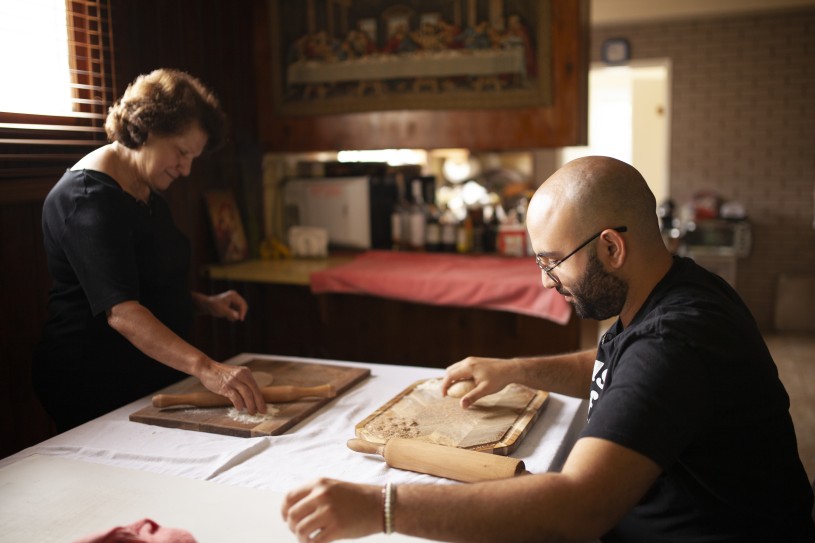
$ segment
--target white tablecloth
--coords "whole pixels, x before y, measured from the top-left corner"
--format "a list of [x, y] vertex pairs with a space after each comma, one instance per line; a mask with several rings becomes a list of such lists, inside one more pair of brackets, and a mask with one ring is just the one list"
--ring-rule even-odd
[[[329, 477], [370, 484], [405, 483], [457, 484], [446, 479], [390, 468], [381, 457], [353, 452], [346, 447], [346, 441], [354, 436], [354, 426], [416, 380], [442, 376], [443, 370], [436, 369], [284, 357], [273, 357], [305, 363], [324, 363], [371, 368], [371, 376], [281, 436], [253, 438], [242, 438], [148, 425], [129, 421], [130, 414], [148, 405], [150, 398], [144, 398], [0, 461], [0, 471], [34, 455], [51, 456], [169, 476], [164, 479], [172, 486], [173, 476], [218, 483], [279, 496], [291, 489], [318, 477]], [[512, 456], [523, 459], [528, 470], [534, 473], [559, 469], [585, 421], [586, 404], [580, 400], [551, 393], [543, 412]], [[240, 363], [266, 355], [244, 354], [233, 358], [231, 362]], [[275, 511], [271, 516], [280, 519]]]

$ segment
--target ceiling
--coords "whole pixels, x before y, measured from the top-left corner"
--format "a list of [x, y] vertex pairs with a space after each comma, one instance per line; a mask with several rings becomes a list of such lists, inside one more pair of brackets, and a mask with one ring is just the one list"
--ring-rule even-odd
[[652, 21], [657, 20], [704, 17], [804, 7], [815, 6], [815, 0], [591, 0], [591, 26]]

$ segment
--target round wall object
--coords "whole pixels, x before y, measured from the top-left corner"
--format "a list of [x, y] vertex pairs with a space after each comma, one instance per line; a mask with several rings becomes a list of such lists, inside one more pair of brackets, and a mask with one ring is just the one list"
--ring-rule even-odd
[[601, 52], [601, 57], [604, 62], [611, 64], [618, 64], [627, 62], [630, 58], [630, 46], [628, 40], [621, 38], [609, 38], [603, 42]]

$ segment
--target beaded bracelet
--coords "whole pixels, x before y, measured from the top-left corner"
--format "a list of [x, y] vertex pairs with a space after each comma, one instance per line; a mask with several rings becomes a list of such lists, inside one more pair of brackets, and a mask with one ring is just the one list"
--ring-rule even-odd
[[394, 530], [394, 511], [396, 496], [396, 486], [389, 482], [383, 487], [382, 493], [383, 497], [383, 530], [385, 534], [392, 534]]

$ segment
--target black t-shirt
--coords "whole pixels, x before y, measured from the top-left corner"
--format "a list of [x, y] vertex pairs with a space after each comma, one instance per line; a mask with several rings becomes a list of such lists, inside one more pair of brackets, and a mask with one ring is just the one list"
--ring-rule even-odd
[[[40, 394], [54, 398], [62, 393], [58, 388], [66, 388], [75, 398], [78, 390], [97, 395], [111, 394], [110, 402], [121, 405], [177, 380], [185, 375], [147, 357], [107, 324], [105, 311], [123, 301], [136, 300], [152, 312], [163, 324], [182, 337], [188, 336], [192, 315], [192, 301], [188, 283], [190, 243], [173, 222], [168, 205], [158, 194], [151, 194], [148, 204], [141, 203], [126, 192], [107, 174], [91, 170], [66, 171], [46, 198], [43, 209], [43, 234], [48, 266], [53, 282], [48, 301], [49, 316], [35, 363]], [[47, 408], [51, 400], [43, 398]], [[97, 403], [107, 403], [101, 397]]]
[[812, 514], [813, 495], [798, 455], [796, 439], [789, 411], [789, 398], [778, 376], [776, 366], [749, 311], [728, 283], [685, 258], [676, 258], [673, 267], [652, 293], [628, 327], [624, 329], [618, 320], [601, 339], [593, 372], [588, 423], [581, 435], [606, 439], [643, 454], [665, 470], [643, 498], [602, 541], [607, 542], [741, 542], [754, 541], [815, 542]]

